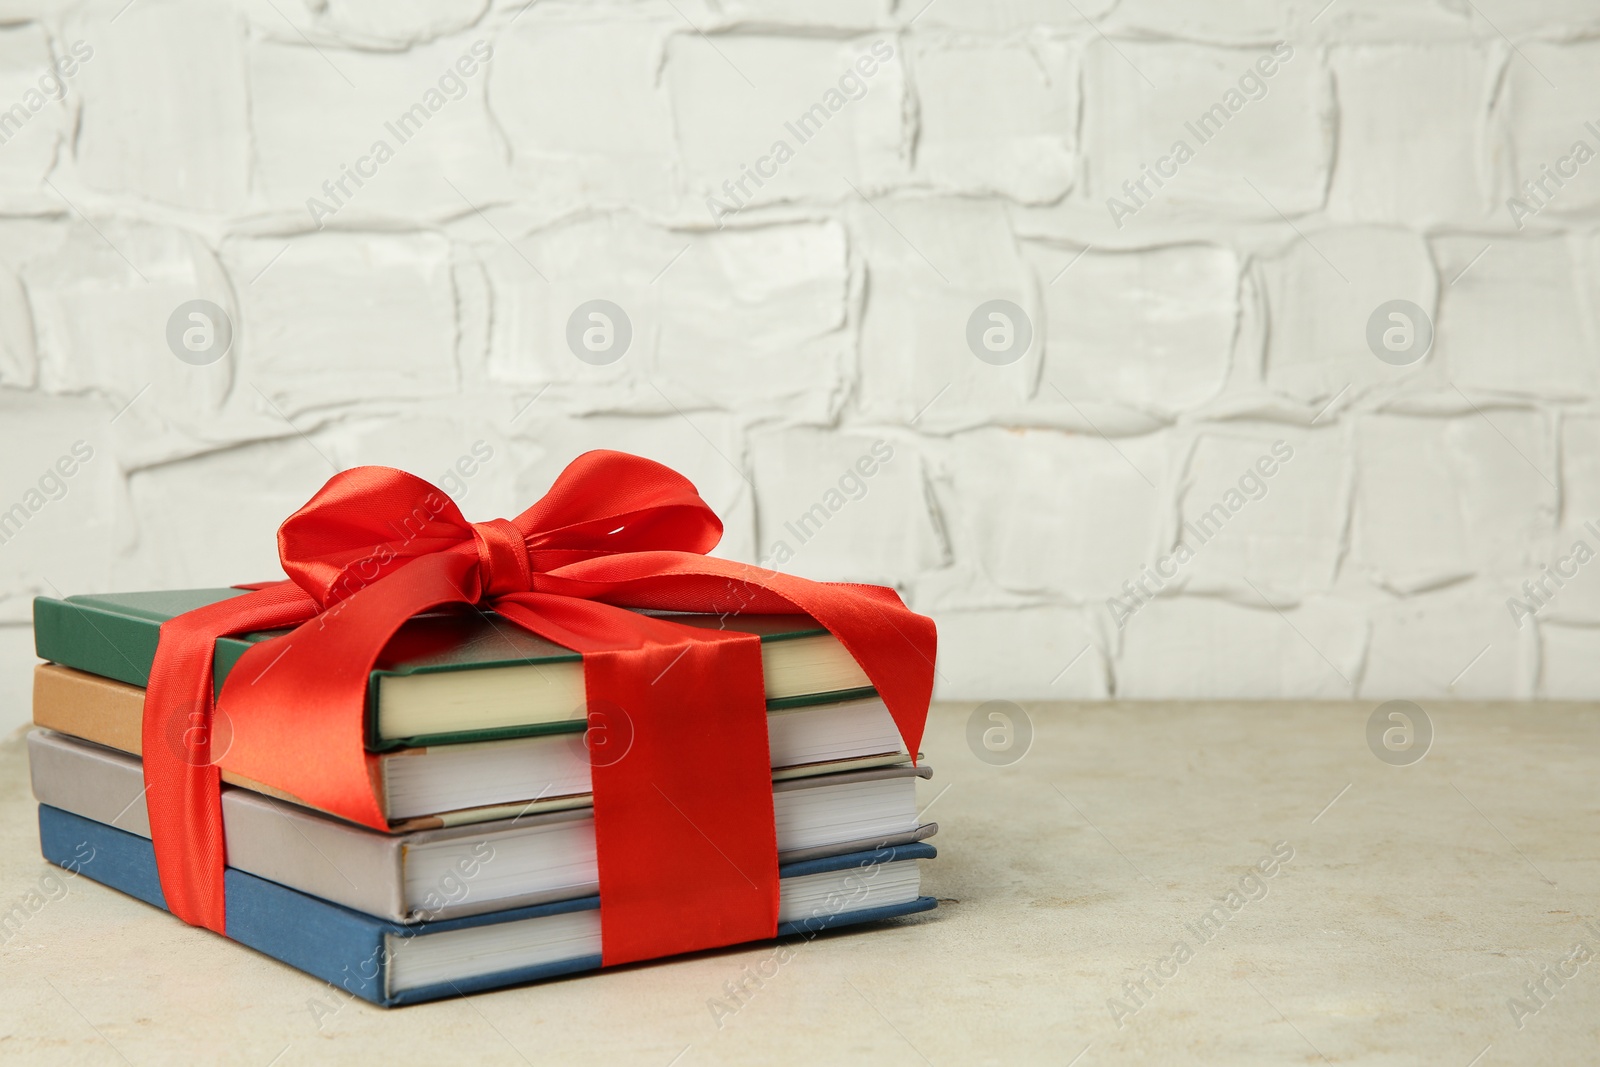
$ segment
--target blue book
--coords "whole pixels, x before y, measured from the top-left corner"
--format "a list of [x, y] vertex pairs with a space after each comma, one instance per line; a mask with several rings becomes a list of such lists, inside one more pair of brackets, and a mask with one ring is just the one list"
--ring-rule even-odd
[[[600, 968], [599, 896], [406, 926], [370, 916], [229, 867], [225, 875], [228, 937], [380, 1006], [404, 1005]], [[931, 844], [913, 843], [780, 866], [780, 937], [802, 935], [929, 910], [937, 900], [921, 894], [917, 860], [937, 855]], [[43, 858], [159, 907], [165, 908], [150, 840], [43, 804], [38, 810]]]

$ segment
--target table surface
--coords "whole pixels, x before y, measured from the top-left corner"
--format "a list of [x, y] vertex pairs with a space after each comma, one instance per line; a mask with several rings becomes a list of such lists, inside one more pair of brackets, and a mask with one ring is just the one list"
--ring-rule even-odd
[[[925, 890], [942, 899], [937, 912], [799, 943], [779, 968], [770, 943], [388, 1012], [344, 999], [316, 980], [84, 879], [73, 879], [0, 947], [0, 1063], [209, 1063], [254, 1066], [364, 1062], [677, 1064], [788, 1062], [1149, 1064], [1574, 1064], [1600, 1061], [1600, 955], [1600, 709], [1587, 705], [1432, 705], [1432, 749], [1403, 767], [1379, 760], [1367, 741], [1371, 704], [1067, 704], [1012, 706], [1012, 747], [989, 758], [1017, 757], [1029, 721], [1033, 740], [1014, 763], [985, 763], [969, 745], [974, 704], [936, 706], [925, 744], [936, 777], [921, 786], [941, 856], [924, 864]], [[0, 745], [0, 913], [26, 901], [53, 869], [41, 862], [22, 742]], [[747, 992], [735, 1006], [728, 990], [744, 981]]]

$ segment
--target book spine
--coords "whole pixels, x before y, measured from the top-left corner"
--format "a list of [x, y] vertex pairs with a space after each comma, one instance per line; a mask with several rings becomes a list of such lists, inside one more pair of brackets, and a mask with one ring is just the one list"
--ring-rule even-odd
[[[384, 935], [392, 925], [230, 868], [225, 875], [228, 937], [329, 983], [336, 988], [380, 1006], [388, 1006]], [[39, 808], [41, 850], [45, 859], [165, 910], [152, 844], [145, 838], [41, 804]]]
[[[156, 620], [111, 612], [68, 601], [39, 597], [34, 600], [35, 647], [38, 657], [61, 665], [142, 688], [148, 687], [148, 674], [153, 664], [161, 626]], [[235, 638], [221, 638], [216, 641], [214, 660], [214, 686], [218, 694], [229, 672], [252, 643]]]
[[40, 597], [34, 600], [34, 628], [36, 653], [40, 658], [103, 677], [146, 688], [159, 636], [159, 625], [145, 620], [90, 609], [69, 602]]
[[[222, 802], [228, 863], [239, 870], [384, 920], [404, 923], [406, 916], [403, 867], [407, 840], [309, 813], [247, 789], [225, 788]], [[34, 730], [27, 738], [33, 793], [40, 803], [149, 838], [141, 762], [135, 757]]]

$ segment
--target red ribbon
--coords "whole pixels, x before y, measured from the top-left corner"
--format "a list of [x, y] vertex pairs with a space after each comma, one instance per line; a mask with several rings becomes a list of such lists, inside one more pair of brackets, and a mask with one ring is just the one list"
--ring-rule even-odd
[[[705, 555], [720, 540], [722, 524], [684, 477], [654, 461], [604, 449], [578, 456], [541, 500], [512, 520], [466, 521], [448, 496], [424, 480], [386, 467], [359, 467], [337, 474], [278, 530], [280, 557], [288, 577], [164, 623], [144, 703], [143, 744], [146, 797], [162, 889], [169, 909], [186, 922], [226, 934], [219, 765], [365, 826], [388, 829], [375, 792], [376, 761], [363, 747], [368, 674], [392, 635], [412, 615], [452, 605], [473, 606], [583, 654], [587, 705], [625, 716], [634, 736], [622, 759], [593, 761], [604, 964], [610, 965], [774, 936], [777, 924], [778, 882], [760, 643], [753, 635], [695, 627], [624, 609], [638, 608], [707, 613], [808, 613], [839, 639], [884, 698], [909, 753], [917, 753], [932, 690], [935, 626], [884, 587], [810, 581]], [[213, 647], [218, 636], [294, 626], [289, 634], [253, 645], [230, 673], [216, 704], [231, 727], [232, 743], [213, 763]]]

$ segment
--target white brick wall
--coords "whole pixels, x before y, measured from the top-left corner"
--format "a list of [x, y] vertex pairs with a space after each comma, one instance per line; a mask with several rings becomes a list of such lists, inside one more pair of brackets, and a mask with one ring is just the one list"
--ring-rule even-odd
[[[943, 697], [1564, 697], [1600, 696], [1600, 564], [1587, 565], [1519, 622], [1506, 603], [1581, 538], [1599, 552], [1600, 346], [1600, 159], [1575, 161], [1576, 142], [1600, 155], [1600, 8], [1580, 0], [1174, 2], [1170, 0], [639, 3], [98, 0], [72, 7], [17, 0], [0, 34], [0, 512], [21, 505], [22, 528], [0, 532], [0, 729], [26, 719], [28, 601], [34, 594], [243, 581], [274, 574], [273, 527], [339, 466], [387, 462], [438, 480], [477, 445], [493, 452], [457, 490], [471, 517], [508, 514], [531, 502], [572, 454], [604, 445], [655, 456], [686, 472], [727, 520], [726, 554], [768, 560], [783, 541], [796, 574], [891, 583], [941, 623]], [[1427, 359], [1395, 367], [1368, 350], [1368, 318], [1396, 298], [1419, 304], [1437, 326]], [[235, 330], [227, 357], [195, 366], [170, 350], [169, 318], [195, 298], [223, 307]], [[572, 312], [598, 298], [623, 307], [633, 336], [620, 360], [580, 359], [567, 346]], [[981, 361], [969, 346], [969, 318], [992, 299], [1022, 308], [1032, 341], [1011, 363]], [[893, 453], [806, 537], [788, 530], [878, 444]]]

